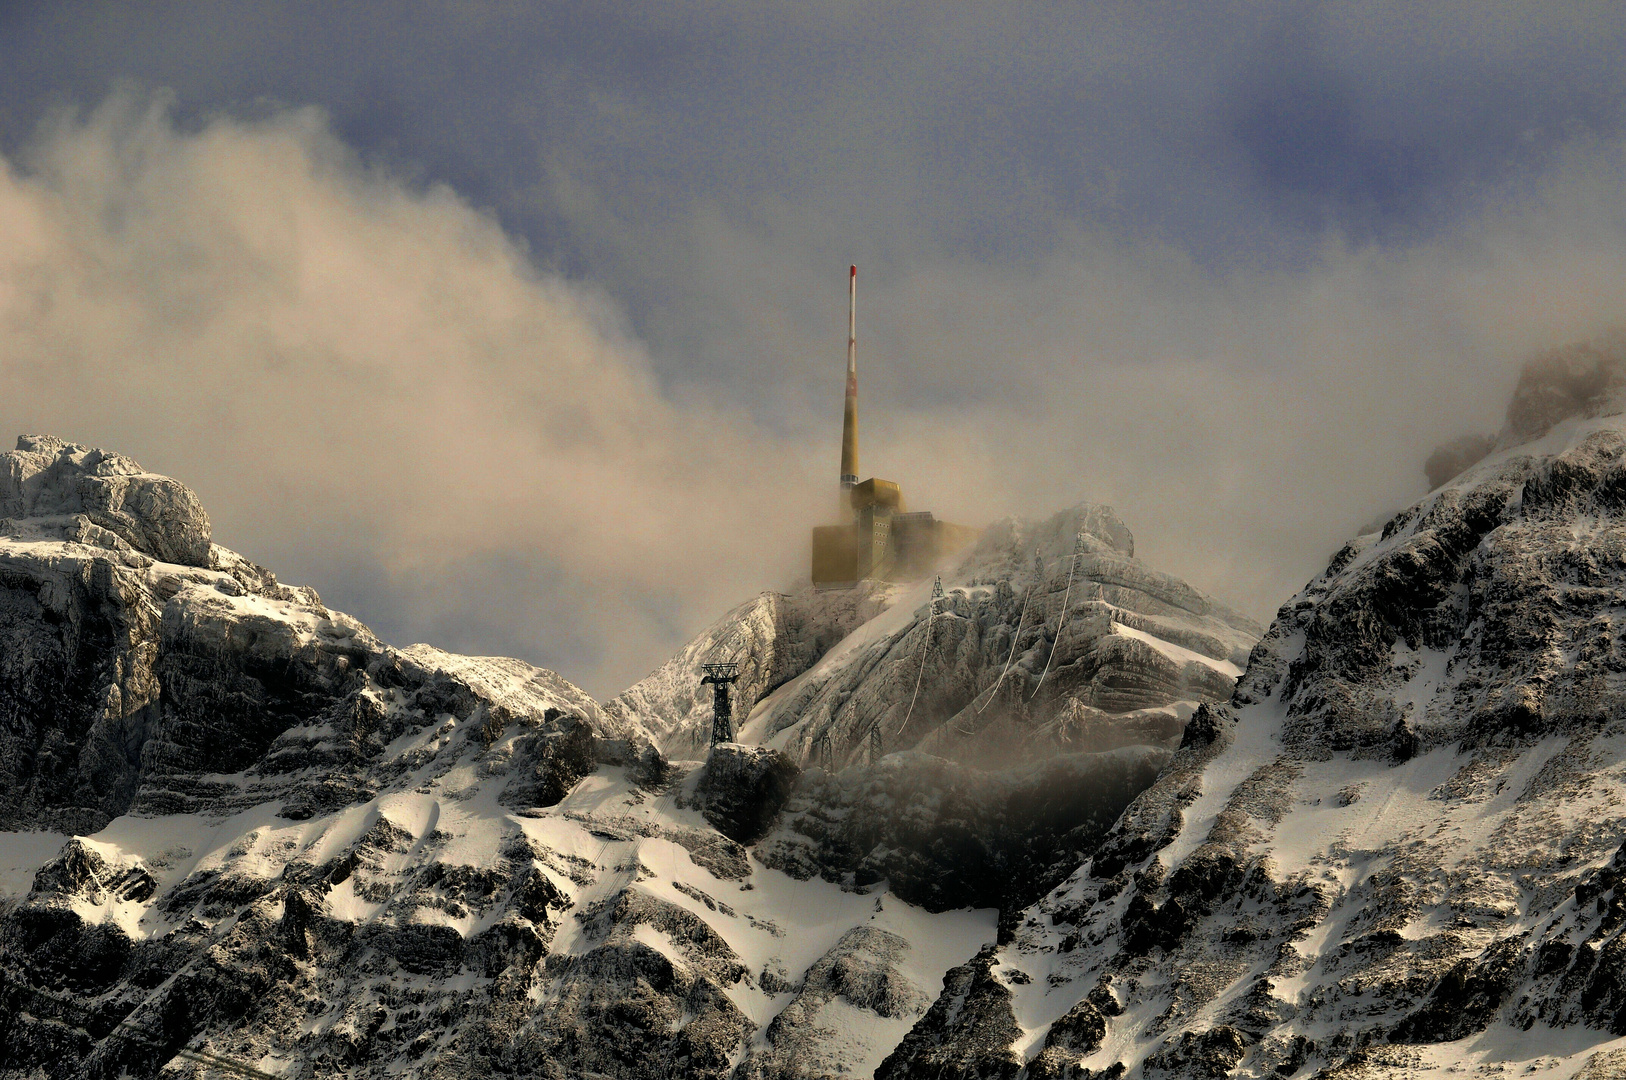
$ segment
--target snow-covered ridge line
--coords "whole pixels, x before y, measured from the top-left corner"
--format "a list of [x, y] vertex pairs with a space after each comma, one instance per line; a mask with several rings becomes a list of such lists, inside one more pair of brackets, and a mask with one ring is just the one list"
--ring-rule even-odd
[[[0, 1077], [152, 1077], [201, 1060], [231, 1061], [271, 1074], [420, 1077], [522, 1075], [798, 1077], [873, 1072], [936, 995], [944, 970], [997, 936], [995, 911], [965, 906], [986, 890], [902, 900], [874, 868], [929, 854], [964, 882], [986, 887], [991, 871], [935, 843], [969, 820], [997, 822], [1003, 853], [1023, 852], [1037, 873], [1075, 858], [1153, 776], [1166, 751], [1082, 755], [930, 790], [890, 782], [926, 759], [902, 754], [833, 779], [817, 771], [796, 789], [790, 815], [818, 810], [821, 777], [873, 811], [872, 795], [909, 805], [914, 834], [854, 835], [837, 855], [810, 844], [793, 874], [767, 865], [739, 842], [773, 828], [796, 765], [764, 749], [720, 747], [705, 767], [669, 762], [632, 714], [600, 706], [559, 676], [513, 659], [459, 657], [421, 645], [400, 649], [208, 538], [207, 519], [186, 490], [130, 461], [46, 438], [0, 458], [0, 471], [28, 497], [0, 527]], [[803, 623], [785, 606], [765, 609], [790, 647], [783, 665], [809, 664], [892, 599], [885, 590], [852, 592], [833, 623]], [[190, 514], [191, 562], [171, 561], [173, 540], [141, 514]], [[96, 478], [131, 477], [121, 503]], [[854, 861], [864, 873], [826, 872], [832, 859]], [[146, 1041], [106, 1037], [117, 1024]]]

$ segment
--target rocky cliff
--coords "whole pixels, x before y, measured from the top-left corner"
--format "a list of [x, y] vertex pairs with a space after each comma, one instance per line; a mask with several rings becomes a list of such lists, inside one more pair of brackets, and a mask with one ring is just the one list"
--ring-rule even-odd
[[1510, 407], [1508, 426], [1488, 455], [1371, 534], [1358, 538], [1276, 616], [1228, 704], [1203, 706], [1159, 779], [1130, 805], [1089, 860], [1012, 922], [1014, 932], [952, 972], [937, 1002], [882, 1066], [877, 1077], [1416, 1077], [1452, 1074], [1611, 1078], [1626, 1073], [1626, 678], [1626, 418], [1621, 415], [1622, 356], [1605, 348], [1570, 348], [1531, 364]]

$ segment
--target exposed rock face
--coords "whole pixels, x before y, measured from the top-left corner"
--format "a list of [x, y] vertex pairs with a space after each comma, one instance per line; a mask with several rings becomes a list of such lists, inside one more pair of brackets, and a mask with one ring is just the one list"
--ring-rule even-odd
[[852, 1055], [848, 1047], [832, 1044], [831, 1014], [843, 1007], [865, 1013], [866, 1024], [858, 1030], [866, 1057], [888, 1049], [927, 1009], [932, 999], [899, 968], [911, 949], [910, 943], [898, 934], [863, 926], [850, 930], [806, 972], [793, 1000], [777, 1014], [765, 1032], [766, 1046], [752, 1049], [733, 1075], [738, 1080], [772, 1080], [839, 1075]]
[[23, 530], [38, 536], [51, 534], [116, 550], [140, 552], [164, 562], [200, 567], [210, 566], [211, 523], [193, 492], [176, 480], [148, 473], [129, 458], [43, 436], [20, 436], [15, 452], [0, 455], [0, 536]]
[[597, 746], [591, 726], [580, 717], [564, 714], [562, 710], [552, 709], [546, 713], [540, 729], [515, 741], [513, 759], [513, 777], [503, 789], [500, 798], [505, 805], [520, 807], [532, 806], [547, 807], [559, 804], [581, 778], [597, 769]]
[[665, 754], [673, 758], [704, 759], [709, 751], [714, 710], [712, 688], [699, 683], [704, 663], [733, 658], [741, 664], [739, 681], [730, 688], [737, 722], [772, 690], [807, 670], [843, 637], [885, 610], [901, 590], [879, 582], [865, 582], [852, 589], [822, 591], [807, 587], [790, 594], [767, 592], [737, 607], [700, 634], [666, 664], [604, 705], [605, 713], [647, 729]]
[[853, 769], [833, 776], [816, 769], [806, 773], [786, 808], [782, 826], [758, 847], [758, 858], [802, 880], [815, 875], [861, 888], [884, 881], [898, 897], [932, 911], [964, 907], [1019, 911], [1067, 876], [1087, 853], [1093, 852], [1123, 808], [1152, 782], [1171, 754], [1149, 746], [1104, 753], [1070, 755], [1001, 772], [986, 772], [919, 753], [892, 754], [870, 769]]
[[[385, 646], [355, 620], [326, 609], [312, 590], [281, 586], [270, 572], [208, 542], [208, 519], [190, 491], [175, 481], [145, 473], [129, 459], [43, 437], [23, 437], [15, 453], [0, 454], [0, 508], [10, 515], [0, 540], [0, 827], [47, 827], [88, 834], [127, 810], [164, 814], [246, 806], [274, 798], [286, 798], [288, 816], [306, 816], [370, 797], [380, 778], [368, 775], [386, 743], [447, 715], [484, 724], [495, 733], [511, 723], [570, 715], [605, 735], [628, 734], [580, 691], [553, 675], [513, 661], [466, 661], [430, 650], [398, 652]], [[488, 668], [535, 691], [516, 706], [493, 688]], [[245, 783], [210, 778], [243, 773]]]
[[[1326, 571], [1281, 609], [1227, 706], [1206, 705], [1191, 719], [1170, 765], [1123, 813], [1091, 859], [1014, 921], [1014, 936], [980, 957], [1008, 992], [1012, 1038], [988, 1047], [989, 1019], [955, 1012], [956, 983], [893, 1057], [889, 1075], [998, 1075], [1015, 1059], [1027, 1075], [1415, 1077], [1482, 1062], [1511, 1074], [1564, 1076], [1606, 1069], [1607, 1041], [1626, 1033], [1626, 909], [1614, 900], [1626, 862], [1626, 441], [1626, 420], [1612, 414], [1609, 366], [1570, 354], [1532, 366], [1511, 411], [1501, 450], [1336, 555]], [[1057, 1055], [1046, 1032], [1108, 986], [1103, 1036]], [[1550, 426], [1539, 443], [1518, 445], [1517, 435]]]
[[762, 747], [753, 747], [724, 742], [713, 747], [693, 793], [695, 802], [708, 822], [726, 837], [740, 844], [753, 845], [772, 827], [800, 772], [795, 763], [778, 751]]
[[1425, 463], [1424, 470], [1431, 490], [1442, 486], [1474, 465], [1495, 449], [1497, 438], [1493, 435], [1465, 435], [1446, 443], [1435, 449]]
[[876, 1080], [1009, 1080], [1022, 1072], [1023, 1062], [1011, 1047], [1020, 1034], [1011, 1007], [1011, 993], [996, 971], [995, 948], [987, 946], [968, 963], [950, 970], [944, 978], [943, 992], [924, 1017], [876, 1072]]
[[1177, 745], [1185, 721], [1200, 702], [1227, 698], [1261, 629], [1182, 582], [1135, 561], [1129, 531], [1110, 509], [1086, 503], [1038, 525], [1011, 520], [995, 523], [943, 582], [947, 595], [934, 606], [928, 581], [901, 591], [887, 610], [855, 629], [808, 669], [756, 704], [738, 738], [781, 748], [801, 762], [839, 767], [909, 748], [993, 769], [1067, 753], [1145, 744]]
[[1619, 331], [1594, 341], [1577, 343], [1552, 350], [1533, 359], [1524, 369], [1507, 412], [1507, 421], [1501, 441], [1503, 446], [1516, 445], [1546, 434], [1556, 424], [1568, 418], [1590, 418], [1619, 411], [1626, 388], [1626, 332]]

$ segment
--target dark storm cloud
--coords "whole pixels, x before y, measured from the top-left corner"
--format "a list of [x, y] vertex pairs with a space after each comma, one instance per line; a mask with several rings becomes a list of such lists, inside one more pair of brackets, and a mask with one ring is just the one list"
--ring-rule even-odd
[[[1007, 512], [1043, 513], [1080, 494], [1118, 503], [1148, 556], [1264, 616], [1356, 525], [1418, 492], [1420, 463], [1435, 440], [1493, 425], [1520, 352], [1621, 319], [1623, 13], [1603, 5], [610, 4], [17, 5], [0, 14], [0, 141], [12, 167], [10, 230], [39, 229], [0, 285], [23, 297], [54, 281], [58, 318], [8, 328], [3, 422], [116, 446], [201, 486], [223, 536], [398, 637], [529, 656], [605, 692], [638, 674], [735, 596], [794, 579], [834, 446], [842, 344], [842, 268], [860, 262], [865, 470], [898, 477], [917, 502], [974, 522]], [[67, 341], [122, 392], [196, 399], [178, 423], [97, 408], [42, 360]], [[353, 310], [337, 322], [317, 295], [275, 284], [337, 250], [351, 261], [325, 268]], [[439, 278], [376, 269], [415, 250], [442, 266]], [[598, 458], [560, 440], [586, 408]], [[594, 363], [623, 394], [606, 412], [592, 394]], [[108, 309], [69, 302], [94, 285], [123, 299]], [[368, 379], [381, 379], [399, 407], [368, 405]], [[272, 211], [320, 226], [282, 237]], [[339, 446], [340, 471], [303, 441]], [[425, 492], [454, 491], [450, 515]]]

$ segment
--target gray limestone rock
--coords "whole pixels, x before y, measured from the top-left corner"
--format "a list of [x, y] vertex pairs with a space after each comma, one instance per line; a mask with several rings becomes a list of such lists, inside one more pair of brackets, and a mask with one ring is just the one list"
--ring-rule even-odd
[[1135, 747], [1097, 754], [1066, 755], [1050, 761], [999, 772], [987, 772], [919, 753], [891, 754], [873, 767], [847, 769], [834, 776], [815, 769], [804, 773], [777, 829], [759, 844], [755, 854], [765, 864], [802, 878], [817, 876], [858, 888], [883, 882], [902, 899], [934, 911], [963, 907], [996, 907], [1013, 914], [1061, 881], [1098, 845], [1122, 810], [1155, 779], [1171, 755], [1154, 747]]
[[129, 458], [44, 436], [23, 435], [13, 452], [0, 454], [0, 518], [6, 522], [0, 531], [26, 530], [32, 518], [75, 532], [77, 541], [116, 549], [119, 542], [164, 562], [200, 567], [210, 566], [211, 523], [194, 493], [176, 480], [148, 473]]
[[565, 714], [559, 710], [551, 710], [539, 728], [516, 739], [513, 751], [513, 776], [499, 796], [506, 805], [546, 807], [556, 805], [582, 777], [591, 773], [597, 768], [595, 749], [596, 742], [591, 726], [582, 718]]
[[1011, 993], [995, 974], [995, 948], [990, 945], [964, 966], [953, 968], [945, 975], [942, 993], [926, 1014], [876, 1072], [876, 1080], [1013, 1080], [1023, 1068], [1023, 1062], [1010, 1049], [1019, 1032], [1011, 1005]]
[[915, 1020], [926, 1012], [932, 998], [903, 974], [898, 965], [910, 949], [909, 943], [898, 935], [868, 927], [857, 927], [844, 934], [836, 945], [808, 969], [795, 998], [776, 1015], [765, 1031], [765, 1046], [752, 1048], [733, 1075], [734, 1080], [799, 1080], [810, 1077], [836, 1076], [847, 1071], [845, 1058], [854, 1048], [830, 1044], [821, 1025], [826, 1007], [838, 998], [850, 1007], [871, 1013], [881, 1020]]
[[[1581, 1068], [1599, 1042], [1626, 1029], [1626, 903], [1616, 899], [1623, 873], [1626, 634], [1626, 424], [1617, 418], [1620, 368], [1610, 346], [1540, 357], [1525, 373], [1498, 449], [1372, 533], [1353, 540], [1276, 616], [1227, 705], [1206, 704], [1190, 719], [1171, 763], [1127, 808], [1080, 870], [1012, 920], [1012, 933], [986, 956], [989, 971], [1026, 957], [1046, 956], [1052, 994], [1097, 1005], [1107, 1029], [1100, 1048], [1074, 1056], [1042, 1049], [1021, 1065], [1029, 1075], [1402, 1077], [1458, 1060], [1482, 1038], [1515, 1047], [1507, 1071], [1567, 1073]], [[957, 981], [899, 1049], [892, 1067], [932, 1076], [946, 1048], [983, 1043], [982, 1056], [953, 1068], [1007, 1069], [1012, 1043], [987, 1045], [985, 1018], [954, 1011], [966, 988]], [[1049, 1022], [1014, 1009], [1013, 1023], [1030, 1032]], [[1107, 978], [1115, 1013], [1095, 1000]], [[1520, 440], [1547, 433], [1539, 453]]]
[[901, 586], [869, 581], [852, 590], [816, 590], [762, 595], [704, 632], [661, 669], [606, 705], [606, 712], [649, 727], [669, 754], [702, 754], [710, 728], [711, 702], [699, 670], [709, 659], [736, 658], [743, 674], [734, 689], [735, 720], [743, 741], [776, 743], [798, 763], [842, 767], [870, 760], [879, 752], [915, 749], [985, 767], [1002, 767], [1071, 752], [1102, 750], [1156, 740], [1172, 748], [1186, 719], [1200, 702], [1227, 699], [1262, 628], [1196, 589], [1135, 559], [1131, 532], [1109, 507], [1083, 503], [1039, 523], [1007, 519], [994, 523], [943, 580], [948, 594], [935, 606], [928, 597], [930, 582]]

